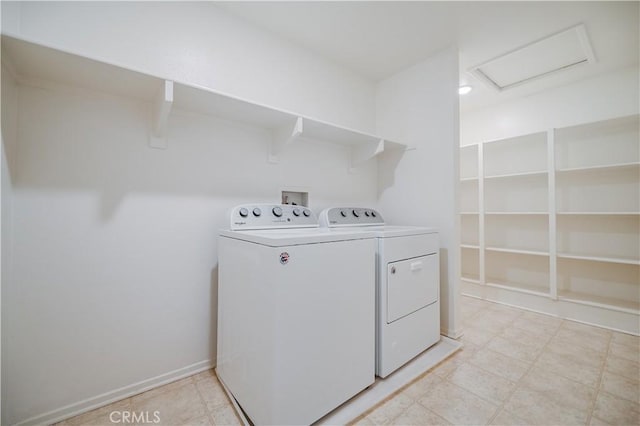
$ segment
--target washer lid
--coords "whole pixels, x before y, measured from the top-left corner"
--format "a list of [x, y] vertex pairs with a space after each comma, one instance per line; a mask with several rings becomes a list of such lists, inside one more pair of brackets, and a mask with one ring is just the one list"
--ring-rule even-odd
[[375, 238], [375, 233], [364, 230], [343, 229], [309, 228], [296, 228], [292, 229], [249, 230], [244, 231], [220, 230], [220, 236], [246, 241], [272, 247], [277, 247], [308, 244], [335, 242], [353, 240]]

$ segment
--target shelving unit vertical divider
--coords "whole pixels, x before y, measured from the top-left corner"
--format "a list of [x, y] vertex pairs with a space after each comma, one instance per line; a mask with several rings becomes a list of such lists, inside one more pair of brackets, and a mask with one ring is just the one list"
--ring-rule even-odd
[[482, 286], [486, 284], [485, 252], [485, 208], [484, 185], [484, 143], [479, 143], [477, 148], [478, 172], [478, 248], [479, 270], [479, 282]]
[[555, 129], [549, 129], [547, 132], [547, 144], [548, 184], [548, 215], [549, 227], [548, 231], [549, 257], [549, 287], [550, 297], [554, 300], [558, 300], [557, 283], [557, 237], [556, 222], [557, 216], [555, 174], [556, 176], [555, 155]]

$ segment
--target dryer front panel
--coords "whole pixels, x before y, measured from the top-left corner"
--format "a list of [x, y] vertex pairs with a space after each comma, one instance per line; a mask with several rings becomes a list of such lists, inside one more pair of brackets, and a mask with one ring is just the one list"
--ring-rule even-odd
[[391, 323], [437, 301], [439, 286], [437, 281], [438, 273], [438, 257], [435, 253], [430, 255], [423, 256], [390, 263], [387, 266], [387, 324]]

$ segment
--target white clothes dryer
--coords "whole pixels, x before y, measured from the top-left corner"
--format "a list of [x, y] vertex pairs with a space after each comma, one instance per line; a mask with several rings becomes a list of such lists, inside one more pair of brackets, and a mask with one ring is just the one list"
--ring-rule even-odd
[[347, 229], [335, 232], [318, 227], [317, 217], [307, 208], [288, 205], [244, 205], [233, 208], [230, 215], [230, 229], [220, 231], [219, 250], [217, 375], [253, 424], [267, 425], [310, 424], [322, 417], [373, 383], [375, 379], [375, 263], [376, 241], [372, 233], [353, 232]]
[[433, 345], [440, 341], [439, 268], [439, 240], [437, 231], [431, 228], [410, 226], [386, 226], [381, 214], [374, 209], [347, 207], [335, 207], [326, 209], [320, 213], [320, 226], [337, 231], [352, 230], [375, 234], [377, 242], [376, 271], [376, 374], [380, 377], [384, 378]]

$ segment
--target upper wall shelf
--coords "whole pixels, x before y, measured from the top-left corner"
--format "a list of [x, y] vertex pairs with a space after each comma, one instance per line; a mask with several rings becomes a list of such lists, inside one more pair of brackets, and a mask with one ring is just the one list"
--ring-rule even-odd
[[157, 148], [166, 148], [167, 124], [172, 107], [217, 116], [221, 118], [266, 128], [272, 135], [268, 158], [269, 162], [278, 162], [278, 155], [290, 144], [304, 140], [314, 140], [349, 146], [351, 151], [350, 168], [354, 167], [376, 156], [386, 150], [407, 148], [406, 144], [385, 140], [380, 137], [246, 100], [200, 86], [168, 80], [134, 70], [66, 52], [2, 34], [2, 59], [21, 82], [50, 81], [149, 102], [155, 104], [150, 145]]

